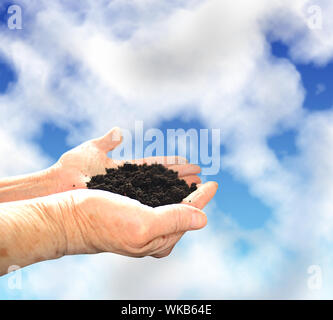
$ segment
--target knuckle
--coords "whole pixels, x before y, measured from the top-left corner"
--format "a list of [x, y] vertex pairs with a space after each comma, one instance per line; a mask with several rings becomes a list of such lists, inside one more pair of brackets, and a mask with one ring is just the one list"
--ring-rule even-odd
[[129, 256], [133, 257], [134, 258], [143, 258], [147, 256], [146, 252], [142, 249], [133, 249], [132, 247], [132, 251], [131, 249]]
[[170, 255], [172, 251], [172, 249], [170, 249], [166, 251], [164, 257], [166, 257]]
[[164, 251], [160, 253], [153, 255], [153, 257], [159, 259], [164, 258], [170, 255], [172, 251], [172, 248], [169, 249]]
[[177, 206], [174, 211], [174, 232], [176, 232], [180, 229], [182, 220], [181, 208]]
[[189, 216], [185, 213], [187, 213], [185, 209], [187, 208], [182, 206], [177, 206], [177, 207], [174, 213], [174, 232], [177, 233], [185, 229], [183, 228], [187, 228], [188, 222], [188, 220], [187, 222]]

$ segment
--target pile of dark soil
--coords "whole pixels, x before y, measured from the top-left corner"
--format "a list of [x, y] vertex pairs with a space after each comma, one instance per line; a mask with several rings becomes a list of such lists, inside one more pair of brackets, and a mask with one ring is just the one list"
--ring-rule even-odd
[[91, 189], [99, 189], [123, 195], [137, 200], [146, 205], [153, 207], [176, 203], [179, 203], [192, 192], [197, 189], [196, 184], [192, 183], [190, 188], [184, 180], [178, 178], [178, 173], [172, 170], [170, 170], [160, 164], [147, 165], [147, 164], [140, 165], [125, 163], [124, 165], [119, 167], [116, 169], [106, 169], [106, 174], [93, 176], [86, 186]]

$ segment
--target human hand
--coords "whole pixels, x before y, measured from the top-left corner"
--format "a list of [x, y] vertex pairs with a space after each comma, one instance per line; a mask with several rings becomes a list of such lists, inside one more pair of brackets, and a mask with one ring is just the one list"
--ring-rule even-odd
[[202, 185], [186, 199], [191, 199], [191, 206], [185, 203], [162, 206], [154, 208], [144, 205], [133, 199], [101, 190], [76, 190], [53, 196], [54, 200], [53, 205], [48, 204], [48, 210], [58, 223], [63, 226], [66, 243], [63, 250], [63, 254], [75, 254], [109, 252], [135, 257], [151, 256], [158, 257], [163, 257], [169, 254], [184, 232], [202, 228], [206, 225], [207, 217], [201, 210], [213, 197], [217, 189], [217, 183], [209, 182]]
[[[105, 168], [115, 168], [122, 165], [126, 161], [115, 160], [108, 157], [107, 153], [117, 147], [122, 141], [122, 137], [120, 129], [115, 127], [105, 135], [99, 138], [87, 141], [75, 148], [63, 154], [56, 164], [52, 167], [50, 171], [56, 178], [56, 186], [57, 190], [53, 193], [59, 192], [63, 192], [76, 189], [86, 188], [86, 184], [92, 176], [99, 174], [105, 174]], [[186, 181], [189, 185], [193, 182], [199, 184], [201, 181], [197, 175], [201, 170], [198, 165], [190, 164], [184, 158], [177, 156], [160, 156], [156, 157], [150, 157], [142, 159], [129, 160], [128, 162], [139, 164], [148, 163], [146, 164], [158, 163], [162, 164], [171, 169], [178, 172], [178, 176]]]
[[[203, 184], [198, 184], [197, 189], [189, 195], [184, 199], [183, 198], [182, 204], [186, 204], [194, 207], [199, 209], [203, 209], [207, 204], [214, 196], [217, 190], [218, 186], [217, 182], [210, 181]], [[157, 258], [161, 258], [169, 255], [172, 251], [174, 247], [181, 238], [185, 233], [185, 231], [182, 231], [177, 234], [177, 241], [173, 245], [168, 247], [164, 250], [160, 251], [160, 252], [152, 255]]]
[[[77, 189], [87, 188], [86, 184], [94, 175], [106, 173], [105, 168], [116, 168], [125, 162], [108, 158], [107, 153], [121, 143], [122, 137], [119, 128], [114, 128], [104, 136], [97, 139], [90, 140], [63, 154], [56, 164], [47, 169], [34, 173], [18, 176], [0, 179], [0, 203], [36, 198], [67, 191]], [[186, 181], [189, 185], [193, 182], [199, 184], [201, 181], [197, 174], [201, 171], [199, 166], [187, 163], [186, 159], [178, 156], [172, 156], [166, 157], [163, 156], [159, 157], [150, 157], [142, 159], [130, 160], [128, 162], [139, 164], [148, 163], [146, 164], [158, 163], [178, 172], [178, 176]]]
[[137, 201], [123, 196], [99, 190], [90, 190], [86, 189], [74, 190], [49, 196], [20, 201], [16, 201], [0, 204], [0, 235], [2, 240], [0, 250], [0, 276], [6, 273], [10, 266], [17, 265], [22, 267], [45, 260], [54, 259], [70, 254], [76, 254], [106, 252], [111, 252], [134, 257], [152, 256], [161, 258], [168, 255], [185, 231], [199, 229], [205, 226], [207, 219], [205, 215], [199, 208], [203, 208], [215, 194], [218, 185], [212, 181], [202, 185], [184, 200], [183, 204], [168, 205], [154, 208], [144, 205]]

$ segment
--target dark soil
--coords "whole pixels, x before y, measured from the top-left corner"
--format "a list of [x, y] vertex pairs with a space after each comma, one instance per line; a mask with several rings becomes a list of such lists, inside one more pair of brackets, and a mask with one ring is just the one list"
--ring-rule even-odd
[[99, 189], [123, 195], [137, 200], [146, 205], [153, 207], [176, 203], [179, 203], [192, 192], [197, 189], [196, 184], [192, 183], [190, 187], [187, 184], [183, 179], [178, 178], [178, 173], [172, 170], [170, 170], [160, 164], [147, 165], [147, 164], [140, 165], [125, 163], [124, 165], [119, 167], [116, 169], [106, 169], [106, 174], [93, 176], [86, 186], [91, 189]]

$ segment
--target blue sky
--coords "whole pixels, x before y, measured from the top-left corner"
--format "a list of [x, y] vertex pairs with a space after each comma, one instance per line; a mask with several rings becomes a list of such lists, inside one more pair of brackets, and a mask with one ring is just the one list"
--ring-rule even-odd
[[[148, 49], [145, 47], [135, 55], [127, 60], [133, 64], [127, 79], [126, 75], [127, 69], [120, 63], [129, 56], [121, 54], [117, 55], [116, 63], [106, 64], [113, 51], [117, 50], [118, 40], [130, 41], [135, 30], [141, 30], [143, 39], [151, 30], [150, 26], [156, 22], [150, 13], [140, 7], [130, 4], [117, 6], [117, 2], [113, 2], [106, 11], [109, 15], [101, 18], [108, 20], [113, 17], [111, 33], [105, 26], [98, 25], [101, 29], [100, 35], [107, 35], [101, 43], [114, 45], [107, 56], [107, 60], [98, 63], [99, 60], [103, 60], [105, 56], [98, 56], [105, 47], [101, 45], [101, 50], [91, 51], [85, 56], [82, 52], [92, 49], [85, 41], [85, 37], [73, 27], [73, 32], [77, 32], [77, 43], [72, 38], [68, 41], [56, 33], [65, 30], [72, 32], [66, 24], [66, 20], [61, 20], [62, 14], [75, 9], [81, 16], [79, 25], [83, 25], [86, 20], [93, 24], [96, 22], [90, 14], [84, 7], [76, 8], [77, 4], [73, 2], [65, 5], [61, 0], [60, 7], [54, 7], [44, 14], [59, 19], [58, 28], [42, 29], [38, 23], [42, 25], [46, 21], [41, 18], [36, 23], [34, 19], [33, 10], [27, 10], [29, 14], [23, 33], [10, 33], [4, 29], [7, 16], [5, 10], [9, 3], [0, 6], [0, 17], [2, 32], [0, 39], [6, 44], [10, 43], [8, 38], [18, 42], [17, 36], [21, 37], [24, 44], [30, 49], [26, 51], [28, 63], [32, 59], [31, 63], [33, 72], [28, 66], [22, 67], [24, 63], [23, 53], [21, 54], [9, 49], [5, 46], [0, 47], [0, 98], [9, 99], [4, 101], [12, 101], [22, 113], [22, 119], [31, 108], [39, 116], [35, 119], [29, 118], [27, 127], [28, 133], [21, 140], [37, 153], [36, 159], [42, 158], [53, 163], [65, 152], [74, 146], [73, 142], [96, 137], [99, 128], [107, 129], [109, 122], [111, 127], [115, 125], [132, 127], [134, 120], [144, 118], [150, 124], [158, 116], [160, 120], [154, 122], [153, 127], [161, 129], [165, 133], [167, 129], [175, 129], [182, 128], [186, 130], [192, 128], [199, 130], [203, 128], [213, 128], [218, 124], [222, 131], [226, 130], [227, 134], [222, 137], [232, 137], [244, 134], [239, 127], [239, 123], [247, 128], [246, 121], [251, 121], [249, 116], [251, 108], [247, 109], [244, 116], [242, 107], [235, 102], [234, 108], [236, 116], [232, 117], [227, 113], [220, 116], [217, 111], [216, 119], [222, 119], [221, 123], [215, 122], [213, 116], [210, 122], [206, 121], [208, 112], [215, 112], [217, 108], [222, 110], [224, 105], [216, 104], [225, 101], [229, 101], [230, 93], [234, 91], [231, 101], [237, 100], [238, 96], [246, 95], [244, 99], [239, 101], [248, 102], [248, 93], [252, 98], [252, 92], [244, 93], [248, 89], [237, 83], [244, 83], [238, 80], [242, 78], [242, 73], [247, 74], [249, 78], [246, 83], [250, 90], [259, 94], [253, 94], [259, 107], [251, 112], [267, 112], [266, 118], [270, 119], [270, 113], [265, 108], [265, 103], [272, 102], [261, 98], [261, 89], [265, 84], [266, 75], [268, 84], [270, 80], [266, 71], [280, 75], [280, 69], [276, 69], [268, 63], [271, 61], [267, 58], [268, 69], [263, 68], [264, 63], [258, 65], [253, 74], [244, 67], [244, 71], [240, 69], [227, 68], [228, 72], [227, 77], [234, 79], [235, 87], [228, 87], [229, 83], [221, 79], [222, 87], [215, 87], [217, 77], [224, 74], [224, 69], [216, 76], [215, 72], [223, 63], [220, 59], [218, 54], [206, 57], [207, 61], [201, 65], [201, 60], [195, 61], [188, 69], [186, 62], [195, 56], [190, 49], [195, 49], [201, 53], [200, 57], [205, 61], [205, 54], [213, 48], [230, 59], [230, 65], [234, 66], [232, 57], [239, 55], [237, 50], [248, 51], [243, 61], [246, 66], [246, 59], [257, 62], [268, 57], [258, 53], [252, 57], [251, 43], [246, 45], [248, 36], [239, 35], [239, 43], [234, 44], [230, 36], [226, 35], [220, 48], [213, 40], [214, 45], [210, 47], [204, 29], [202, 35], [195, 33], [196, 37], [185, 37], [182, 33], [182, 29], [178, 30], [186, 46], [182, 48], [181, 41], [172, 42], [172, 37], [166, 37], [166, 44], [162, 43], [161, 48], [156, 49], [154, 45], [149, 46], [150, 37], [147, 37]], [[286, 212], [290, 217], [296, 212], [302, 214], [305, 210], [302, 203], [296, 208], [296, 199], [301, 192], [303, 187], [297, 185], [297, 173], [288, 167], [290, 161], [295, 161], [299, 160], [301, 164], [308, 160], [298, 141], [300, 134], [304, 134], [302, 127], [306, 128], [313, 116], [332, 109], [333, 101], [333, 91], [331, 79], [333, 72], [333, 63], [328, 62], [320, 65], [314, 58], [307, 63], [301, 62], [292, 55], [290, 50], [294, 43], [281, 40], [270, 41], [266, 31], [260, 31], [261, 37], [254, 37], [252, 41], [267, 41], [271, 49], [271, 55], [278, 61], [287, 61], [288, 67], [284, 64], [277, 65], [283, 71], [282, 76], [269, 87], [273, 96], [281, 94], [286, 96], [279, 107], [283, 108], [283, 104], [297, 105], [294, 113], [300, 112], [297, 108], [301, 107], [305, 115], [299, 119], [300, 123], [294, 123], [286, 129], [282, 126], [280, 130], [273, 130], [274, 134], [266, 134], [264, 123], [254, 124], [254, 128], [263, 125], [264, 139], [259, 138], [254, 147], [257, 153], [262, 152], [264, 147], [268, 146], [275, 156], [277, 160], [268, 157], [274, 174], [270, 175], [270, 169], [267, 175], [255, 175], [255, 168], [248, 171], [247, 162], [252, 163], [251, 159], [261, 160], [260, 155], [254, 154], [249, 154], [249, 159], [238, 160], [238, 151], [243, 152], [243, 147], [242, 141], [234, 140], [235, 151], [229, 142], [222, 139], [221, 152], [222, 170], [215, 176], [204, 177], [204, 179], [217, 181], [220, 187], [214, 199], [214, 203], [208, 211], [209, 217], [209, 225], [214, 231], [214, 237], [209, 234], [206, 238], [211, 240], [210, 236], [217, 241], [222, 234], [221, 250], [227, 250], [225, 255], [221, 254], [220, 260], [216, 260], [217, 265], [225, 260], [230, 261], [230, 270], [240, 268], [245, 278], [252, 278], [247, 273], [247, 269], [254, 273], [253, 279], [269, 282], [273, 293], [278, 296], [280, 276], [286, 281], [281, 270], [287, 266], [290, 270], [290, 279], [298, 279], [294, 272], [308, 257], [296, 244], [298, 239], [283, 231], [280, 239], [272, 241], [272, 247], [270, 247], [270, 238], [273, 233], [275, 221], [281, 220], [286, 224], [280, 223], [288, 230], [289, 222], [280, 217]], [[27, 298], [44, 297], [32, 291], [11, 291], [6, 289], [8, 276], [0, 278], [0, 298]], [[167, 3], [162, 2], [164, 4], [157, 5], [150, 9], [164, 17], [183, 5], [183, 2]], [[285, 180], [291, 183], [285, 187], [292, 189], [296, 186], [301, 190], [296, 192], [291, 199], [281, 191], [280, 184], [274, 180], [280, 174], [285, 184]], [[266, 257], [269, 263], [279, 265], [278, 270], [270, 269], [269, 265], [261, 267], [256, 264], [257, 256], [250, 256], [251, 248]], [[293, 85], [296, 81], [294, 69], [289, 66], [293, 66], [300, 75], [301, 79], [301, 85], [305, 91], [304, 101], [300, 107], [297, 95], [298, 91]], [[211, 15], [214, 21], [214, 14], [209, 9], [201, 11], [194, 5], [192, 11], [198, 10], [198, 15], [202, 14], [202, 19], [209, 25]], [[41, 62], [29, 51], [32, 47], [38, 53], [50, 49], [50, 57]], [[169, 43], [181, 46], [179, 51], [175, 50], [168, 53], [159, 60], [165, 49], [173, 46]], [[25, 82], [20, 83], [20, 79], [27, 82], [33, 81], [31, 96], [25, 88]], [[171, 91], [177, 91], [170, 101], [165, 96], [164, 87]], [[9, 128], [5, 130], [6, 134], [11, 135], [16, 139], [22, 131], [13, 131]], [[168, 65], [167, 57], [176, 57], [176, 61], [182, 62]], [[259, 247], [257, 238], [267, 242], [267, 248]], [[281, 116], [282, 122], [294, 117], [293, 113], [287, 113], [285, 117]], [[274, 248], [283, 248], [290, 246], [290, 251], [282, 249], [273, 257]], [[153, 108], [158, 109], [155, 101], [161, 102], [159, 113], [154, 114]], [[233, 53], [229, 55], [222, 50], [229, 45]], [[290, 85], [290, 97], [287, 89], [283, 87], [283, 80]], [[107, 113], [104, 118], [94, 111], [98, 109]], [[184, 80], [179, 81], [178, 76], [180, 72], [185, 72]], [[243, 29], [236, 25], [235, 30], [246, 33], [247, 28]], [[198, 82], [204, 89], [196, 95], [195, 91], [199, 90], [197, 84]], [[174, 34], [172, 25], [169, 33], [178, 39], [178, 33]], [[185, 15], [182, 21], [187, 19], [191, 22], [192, 17], [180, 12]], [[45, 93], [51, 97], [49, 102], [40, 92]], [[182, 297], [187, 297], [188, 288], [184, 285], [185, 289]], [[91, 24], [87, 23], [88, 33], [84, 34], [88, 38]], [[25, 111], [21, 106], [21, 94], [25, 105]], [[162, 25], [154, 31], [158, 32], [167, 26]], [[263, 72], [263, 82], [256, 74]], [[289, 254], [294, 250], [299, 250], [299, 255]], [[245, 122], [237, 122], [237, 115], [241, 119], [245, 118]], [[261, 177], [273, 180], [271, 185]], [[88, 60], [92, 54], [96, 54], [96, 59]], [[252, 134], [255, 140], [260, 133], [256, 132]], [[232, 28], [238, 21], [234, 21], [228, 26]], [[132, 44], [140, 43], [141, 38], [139, 37]], [[292, 208], [284, 204], [291, 200]], [[258, 296], [253, 294], [250, 290], [247, 297]], [[114, 40], [110, 35], [114, 33], [118, 39]], [[68, 270], [72, 270], [68, 263], [64, 262]], [[35, 22], [39, 29], [30, 27], [30, 22], [33, 27]], [[189, 28], [183, 27], [185, 36]], [[103, 72], [111, 66], [109, 74]], [[223, 24], [223, 19], [216, 19], [219, 23]], [[258, 269], [261, 273], [256, 274], [253, 269]], [[199, 51], [206, 46], [211, 49]], [[193, 40], [196, 45], [191, 44], [188, 39]], [[226, 234], [225, 245], [223, 241], [223, 235]], [[223, 85], [229, 88], [225, 93]], [[308, 225], [304, 221], [304, 231]], [[26, 270], [39, 270], [30, 267]], [[115, 73], [115, 80], [119, 79], [119, 83], [112, 78]], [[244, 22], [247, 18], [246, 13], [244, 13]], [[136, 59], [140, 62], [136, 68]], [[208, 77], [200, 75], [206, 72]], [[195, 24], [188, 24], [195, 29]], [[229, 226], [226, 221], [233, 221]], [[263, 159], [267, 154], [261, 153]], [[41, 90], [37, 90], [40, 82]], [[246, 132], [245, 136], [250, 134], [253, 132]], [[265, 163], [257, 166], [265, 167]], [[214, 284], [210, 283], [206, 288], [210, 285], [214, 288]], [[218, 297], [218, 289], [214, 289]], [[54, 101], [59, 104], [59, 109], [57, 104], [53, 105]], [[98, 12], [97, 7], [92, 12]], [[52, 13], [62, 13], [58, 16]], [[294, 34], [299, 34], [297, 28]], [[117, 67], [118, 61], [120, 66], [118, 71]], [[277, 121], [277, 127], [282, 124]], [[28, 278], [28, 272], [23, 276]], [[48, 81], [43, 82], [44, 76]], [[154, 32], [150, 36], [154, 39]], [[209, 68], [211, 64], [214, 72]], [[39, 75], [39, 68], [43, 70]], [[162, 85], [155, 86], [155, 82]], [[190, 90], [186, 86], [188, 81]], [[153, 64], [157, 61], [158, 67]], [[31, 77], [26, 79], [25, 74]], [[221, 218], [224, 222], [221, 227]], [[276, 276], [267, 276], [272, 273]], [[227, 290], [232, 291], [233, 286]], [[153, 117], [148, 117], [151, 112]], [[201, 20], [192, 19], [197, 22]], [[205, 110], [201, 105], [206, 106]], [[208, 20], [203, 19], [208, 16]], [[207, 28], [211, 32], [212, 28]], [[44, 65], [46, 70], [44, 75]], [[15, 69], [23, 68], [19, 71]], [[38, 101], [42, 101], [40, 106]], [[297, 224], [296, 218], [295, 222], [290, 222]], [[241, 283], [238, 288], [242, 288]], [[296, 178], [291, 175], [295, 174]], [[161, 40], [161, 36], [157, 42]], [[111, 78], [107, 77], [111, 74]], [[149, 129], [148, 125], [145, 129]], [[33, 148], [37, 147], [37, 151]]]

